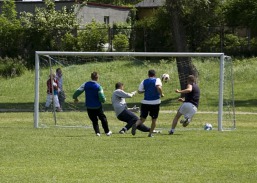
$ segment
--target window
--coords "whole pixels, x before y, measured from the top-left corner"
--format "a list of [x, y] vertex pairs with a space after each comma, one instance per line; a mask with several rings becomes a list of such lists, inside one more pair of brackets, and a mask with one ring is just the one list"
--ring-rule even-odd
[[109, 16], [104, 16], [104, 23], [108, 25], [109, 23]]

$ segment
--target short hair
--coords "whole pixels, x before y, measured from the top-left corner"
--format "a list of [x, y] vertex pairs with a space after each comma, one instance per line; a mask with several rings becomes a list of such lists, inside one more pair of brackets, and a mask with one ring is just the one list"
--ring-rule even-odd
[[91, 79], [93, 80], [97, 80], [98, 78], [98, 73], [96, 72], [92, 72], [91, 75]]
[[123, 83], [119, 82], [118, 81], [115, 85], [115, 89], [120, 89], [123, 85]]
[[193, 75], [189, 75], [188, 77], [188, 81], [193, 82], [194, 84], [195, 80], [195, 76]]
[[57, 73], [60, 69], [61, 72], [61, 68], [57, 68], [56, 71]]
[[155, 70], [149, 70], [148, 72], [148, 76], [151, 77], [155, 76], [156, 74]]

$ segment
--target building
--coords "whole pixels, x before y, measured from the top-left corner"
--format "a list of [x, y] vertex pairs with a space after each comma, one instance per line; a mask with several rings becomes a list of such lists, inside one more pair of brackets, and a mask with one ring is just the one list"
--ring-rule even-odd
[[147, 17], [152, 16], [152, 15], [156, 9], [160, 7], [165, 5], [166, 0], [144, 0], [139, 3], [135, 5], [135, 6], [137, 10], [137, 17], [139, 20], [144, 18]]
[[[57, 10], [61, 10], [65, 5], [67, 9], [67, 10], [71, 10], [73, 6], [75, 11], [77, 11], [77, 17], [79, 21], [82, 26], [94, 20], [97, 22], [104, 23], [112, 25], [114, 23], [126, 22], [129, 17], [130, 12], [130, 8], [129, 7], [125, 7], [103, 4], [96, 3], [90, 2], [84, 3], [80, 3], [80, 1], [74, 0], [66, 1], [62, 0], [64, 1], [55, 1], [55, 9]], [[17, 1], [15, 2], [16, 6], [16, 10], [19, 17], [21, 12], [29, 12], [33, 14], [35, 13], [35, 8], [38, 7], [44, 7], [45, 5], [43, 1], [37, 1], [39, 0], [34, 1], [30, 1], [26, 0], [27, 1]], [[1, 0], [0, 2], [0, 14], [1, 12], [1, 7], [3, 2]]]
[[126, 7], [117, 6], [111, 5], [88, 2], [86, 6], [80, 6], [78, 12], [77, 16], [80, 21], [80, 25], [84, 25], [91, 22], [93, 20], [95, 20], [97, 22], [104, 23], [112, 25], [113, 23], [122, 22], [126, 22], [129, 17], [130, 12], [130, 8]]

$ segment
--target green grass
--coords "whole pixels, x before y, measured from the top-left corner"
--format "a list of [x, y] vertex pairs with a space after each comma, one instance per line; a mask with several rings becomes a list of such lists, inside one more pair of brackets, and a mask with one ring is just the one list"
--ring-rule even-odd
[[[83, 65], [71, 65], [67, 67], [62, 67], [65, 79], [64, 86], [67, 96], [67, 101], [69, 104], [73, 103], [72, 95], [77, 88], [84, 82], [90, 80], [90, 73], [97, 70], [100, 74], [100, 79], [99, 81], [103, 87], [107, 100], [105, 104], [105, 110], [112, 110], [111, 101], [110, 99], [116, 82], [120, 81], [125, 84], [125, 90], [130, 91], [137, 90], [139, 84], [143, 79], [147, 77], [147, 71], [154, 68], [157, 72], [157, 77], [164, 73], [169, 73], [171, 78], [169, 82], [164, 84], [163, 88], [165, 96], [162, 100], [162, 107], [166, 110], [176, 110], [180, 103], [175, 102], [179, 96], [173, 91], [177, 88], [180, 88], [176, 64], [174, 60], [168, 61], [162, 60], [158, 62], [154, 62], [141, 60], [136, 60], [132, 61], [111, 61], [99, 63], [100, 62], [89, 62]], [[236, 109], [239, 111], [252, 112], [257, 112], [257, 94], [255, 86], [255, 78], [257, 63], [256, 58], [245, 60], [234, 60], [234, 93]], [[28, 71], [21, 77], [6, 79], [0, 78], [1, 85], [0, 90], [0, 109], [29, 109], [33, 110], [34, 104], [34, 71]], [[193, 60], [193, 63], [199, 72], [199, 78], [198, 82], [202, 92], [199, 110], [204, 111], [217, 111], [218, 107], [219, 71], [219, 65], [218, 60], [210, 59], [201, 60]], [[40, 83], [40, 101], [43, 106], [46, 99], [46, 81], [48, 78], [49, 70], [41, 68]], [[127, 102], [132, 104], [139, 104], [142, 97], [142, 95], [137, 95], [133, 99], [129, 99]], [[84, 97], [83, 94], [80, 98], [81, 103], [79, 107], [83, 106]]]
[[[180, 125], [174, 136], [167, 135], [167, 130], [174, 115], [170, 114], [161, 113], [157, 128], [164, 130], [161, 134], [156, 134], [154, 138], [148, 138], [146, 133], [138, 132], [134, 137], [130, 133], [123, 135], [118, 134], [118, 130], [122, 127], [122, 123], [117, 121], [113, 116], [112, 112], [106, 112], [109, 121], [110, 127], [114, 133], [110, 138], [102, 134], [101, 138], [95, 136], [92, 128], [74, 128], [41, 128], [37, 129], [33, 128], [31, 120], [33, 113], [0, 113], [0, 134], [1, 138], [0, 145], [0, 155], [1, 161], [0, 172], [1, 182], [120, 182], [256, 182], [257, 178], [257, 160], [256, 155], [257, 139], [257, 132], [256, 115], [238, 115], [238, 120], [237, 129], [233, 131], [219, 132], [216, 128], [211, 131], [205, 131], [201, 129], [184, 130]], [[206, 115], [213, 117], [209, 114], [198, 114], [194, 121], [191, 125], [200, 125], [202, 117]], [[90, 124], [83, 111], [80, 115], [82, 121], [86, 124]], [[145, 123], [149, 126], [149, 120]]]
[[[257, 138], [256, 114], [250, 114], [257, 112], [256, 71], [257, 63], [255, 58], [245, 60], [234, 60], [234, 88], [236, 111], [236, 130], [221, 132], [217, 130], [217, 108], [218, 104], [219, 64], [211, 60], [193, 60], [200, 74], [199, 83], [202, 92], [199, 110], [192, 122], [187, 128], [183, 128], [179, 125], [174, 136], [166, 135], [179, 104], [175, 100], [179, 97], [174, 91], [179, 85], [176, 63], [172, 61], [149, 62], [139, 60], [130, 62], [122, 61], [106, 62], [102, 63], [90, 62], [83, 65], [74, 65], [63, 68], [65, 79], [64, 85], [67, 96], [67, 107], [71, 106], [73, 93], [83, 82], [88, 80], [92, 71], [100, 71], [100, 82], [104, 89], [108, 101], [103, 105], [108, 118], [110, 129], [115, 133], [110, 137], [103, 135], [99, 138], [95, 136], [91, 124], [83, 107], [83, 95], [79, 97], [80, 104], [74, 107], [72, 112], [57, 113], [57, 123], [62, 126], [68, 123], [79, 127], [73, 128], [55, 127], [52, 112], [40, 113], [40, 128], [36, 129], [33, 126], [33, 112], [16, 112], [0, 113], [0, 178], [0, 182], [85, 182], [89, 183], [98, 182], [201, 182], [257, 182], [257, 160], [256, 156]], [[118, 132], [124, 124], [116, 119], [110, 101], [115, 82], [122, 81], [125, 85], [125, 90], [130, 91], [136, 90], [141, 80], [147, 77], [147, 71], [152, 68], [156, 69], [158, 75], [168, 72], [172, 79], [163, 86], [165, 96], [162, 100], [161, 111], [158, 121], [157, 129], [163, 130], [161, 134], [156, 134], [154, 138], [148, 138], [147, 134], [139, 132], [134, 137], [129, 133], [121, 136]], [[0, 90], [0, 109], [33, 109], [34, 97], [34, 71], [27, 71], [23, 76], [10, 79], [0, 78], [1, 85]], [[40, 96], [41, 107], [44, 103], [46, 98], [46, 88], [45, 84], [48, 73], [48, 69], [41, 69]], [[139, 104], [143, 95], [137, 95], [131, 99], [126, 99], [129, 105]], [[204, 131], [203, 126], [208, 121], [215, 128], [211, 131]], [[145, 124], [150, 125], [149, 118]], [[241, 114], [245, 112], [252, 112], [249, 114]], [[202, 113], [208, 111], [215, 113]]]

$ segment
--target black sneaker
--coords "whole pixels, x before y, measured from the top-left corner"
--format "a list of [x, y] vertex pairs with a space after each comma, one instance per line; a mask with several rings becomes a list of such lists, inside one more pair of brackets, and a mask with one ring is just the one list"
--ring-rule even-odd
[[153, 134], [149, 133], [148, 136], [149, 137], [154, 137]]
[[133, 136], [134, 134], [135, 136], [136, 132], [137, 127], [135, 123], [132, 127], [131, 132]]
[[182, 123], [183, 128], [184, 127], [188, 126], [189, 122], [190, 123], [189, 119], [183, 119], [185, 120], [181, 120], [180, 123]]
[[168, 135], [173, 135], [175, 133], [171, 130], [167, 132], [170, 134]]

